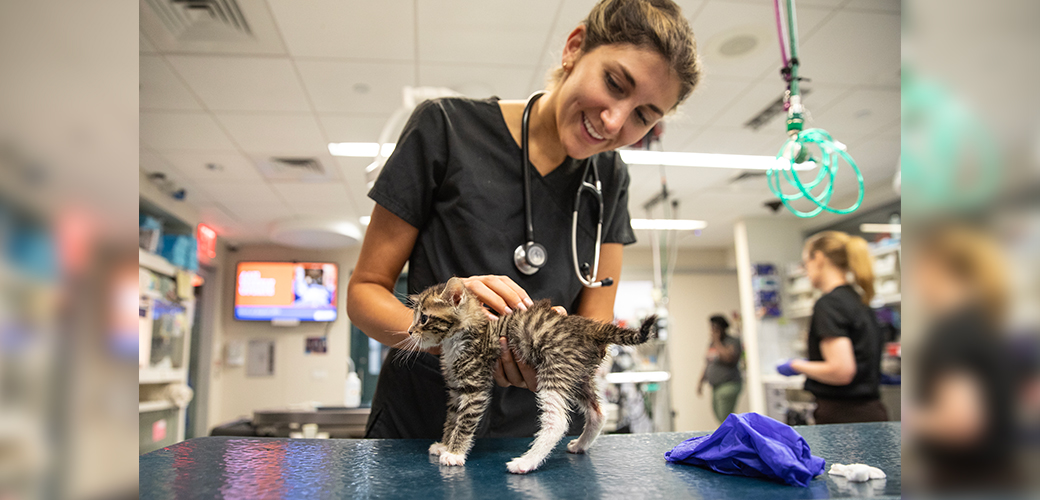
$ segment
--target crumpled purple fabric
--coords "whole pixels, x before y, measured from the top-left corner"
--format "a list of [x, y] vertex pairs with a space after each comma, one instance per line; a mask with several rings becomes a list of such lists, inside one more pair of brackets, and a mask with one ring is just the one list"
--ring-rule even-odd
[[811, 455], [809, 446], [797, 432], [787, 425], [757, 413], [729, 414], [716, 431], [709, 435], [687, 439], [665, 454], [666, 461], [704, 467], [723, 474], [763, 477], [790, 485], [808, 486], [814, 476], [824, 473], [825, 459]]

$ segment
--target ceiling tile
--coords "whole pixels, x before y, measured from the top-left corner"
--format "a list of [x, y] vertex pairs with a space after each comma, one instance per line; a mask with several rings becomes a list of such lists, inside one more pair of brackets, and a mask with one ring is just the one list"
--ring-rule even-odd
[[[771, 66], [780, 67], [780, 54], [778, 46], [773, 7], [770, 3], [732, 3], [709, 2], [691, 22], [706, 75], [747, 77], [758, 78]], [[798, 26], [800, 35], [809, 32], [825, 19], [831, 11], [827, 9], [813, 8], [799, 8], [798, 13]], [[734, 39], [744, 38], [749, 50], [738, 55], [731, 55]]]
[[[219, 152], [164, 152], [161, 156], [171, 164], [188, 179], [203, 181], [259, 181], [263, 180], [253, 163], [247, 158], [237, 153]], [[213, 163], [218, 168], [212, 169], [206, 166]]]
[[[688, 99], [680, 106], [672, 120], [679, 121], [695, 125], [705, 125], [714, 123], [713, 118], [720, 112], [725, 109], [741, 94], [748, 88], [751, 80], [728, 77], [713, 77], [707, 74]], [[781, 88], [779, 83], [776, 88]]]
[[416, 85], [414, 65], [401, 63], [368, 63], [321, 61], [297, 61], [305, 86], [318, 113], [391, 113], [402, 105], [402, 87]]
[[154, 46], [146, 37], [143, 33], [139, 33], [139, 49], [141, 53], [155, 53], [156, 51]]
[[426, 0], [418, 3], [419, 60], [423, 63], [440, 62], [537, 65], [550, 28], [559, 0], [531, 0], [523, 2], [489, 2], [477, 0], [462, 2], [455, 0]]
[[468, 97], [482, 99], [495, 95], [504, 100], [528, 98], [527, 88], [528, 82], [535, 66], [501, 67], [473, 65], [439, 64], [422, 64], [419, 68], [419, 84], [423, 86], [445, 87], [450, 88]]
[[166, 63], [161, 56], [153, 55], [142, 55], [140, 59], [139, 74], [140, 84], [139, 101], [141, 109], [162, 110], [195, 110], [202, 111], [202, 107], [196, 99]]
[[784, 142], [786, 136], [782, 129], [776, 130], [764, 128], [756, 132], [749, 129], [741, 128], [717, 127], [713, 126], [706, 128], [692, 140], [682, 147], [684, 151], [704, 153], [731, 154], [745, 154], [749, 155], [758, 154], [762, 147], [770, 143], [775, 143], [777, 148]]
[[290, 59], [276, 58], [190, 56], [169, 56], [169, 61], [210, 110], [217, 111], [310, 111], [309, 106]]
[[292, 209], [301, 215], [319, 215], [335, 217], [340, 213], [347, 212], [349, 216], [354, 217], [354, 209], [351, 197], [346, 187], [340, 182], [317, 183], [275, 182], [271, 185], [282, 197]]
[[[711, 123], [716, 126], [739, 128], [763, 111], [784, 94], [786, 86], [779, 77], [774, 80], [769, 79], [756, 83], [744, 89], [742, 94], [720, 113], [713, 116]], [[847, 92], [849, 87], [834, 85], [813, 85], [809, 94], [805, 96], [803, 103], [811, 112], [825, 107]], [[785, 114], [779, 113], [759, 130], [773, 129], [784, 131]]]
[[801, 74], [818, 83], [862, 84], [875, 82], [882, 74], [886, 77], [900, 65], [901, 47], [900, 18], [899, 14], [889, 14], [849, 11], [839, 11], [824, 26], [800, 43]]
[[[319, 119], [330, 142], [377, 142], [384, 127], [392, 115], [388, 114], [351, 114], [347, 115], [319, 115]], [[401, 128], [391, 133], [391, 142], [396, 142]]]
[[285, 49], [282, 44], [280, 36], [268, 9], [266, 0], [237, 0], [237, 4], [250, 32], [245, 33], [218, 20], [199, 18], [198, 22], [190, 23], [183, 31], [173, 32], [156, 11], [149, 6], [150, 2], [140, 2], [139, 15], [140, 31], [145, 34], [160, 53], [195, 53], [258, 55], [285, 55]]
[[410, 61], [414, 60], [415, 47], [414, 4], [413, 0], [383, 0], [376, 2], [365, 2], [334, 0], [309, 0], [305, 2], [290, 0], [268, 0], [270, 6], [290, 53], [297, 57], [324, 57]]
[[199, 184], [203, 190], [214, 199], [223, 204], [230, 209], [238, 207], [257, 207], [265, 205], [284, 210], [288, 209], [283, 201], [265, 181], [207, 181]]
[[226, 128], [231, 137], [247, 152], [312, 155], [327, 152], [327, 144], [318, 126], [316, 118], [309, 114], [244, 114], [220, 113], [216, 117]]
[[814, 113], [813, 120], [810, 125], [827, 130], [835, 139], [851, 146], [857, 141], [865, 136], [870, 135], [887, 125], [898, 123], [900, 116], [900, 90], [857, 90], [827, 107], [824, 111]]
[[844, 9], [849, 10], [860, 10], [893, 13], [901, 13], [901, 0], [851, 0], [845, 4]]
[[149, 147], [159, 150], [181, 149], [190, 150], [213, 150], [234, 151], [235, 147], [224, 132], [209, 114], [184, 112], [141, 112], [140, 117], [140, 131], [141, 141]]

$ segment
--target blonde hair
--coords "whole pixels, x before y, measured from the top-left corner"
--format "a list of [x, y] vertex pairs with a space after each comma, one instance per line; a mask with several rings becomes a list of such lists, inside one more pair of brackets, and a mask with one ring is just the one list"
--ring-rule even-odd
[[857, 236], [851, 236], [846, 233], [838, 231], [824, 231], [813, 236], [806, 242], [805, 249], [810, 258], [814, 252], [819, 251], [834, 265], [845, 272], [852, 272], [855, 282], [862, 291], [862, 299], [865, 305], [875, 296], [874, 285], [873, 260], [866, 241], [862, 238]]
[[959, 224], [949, 224], [936, 227], [922, 235], [920, 247], [922, 256], [937, 264], [942, 269], [967, 285], [974, 293], [975, 298], [993, 322], [1000, 324], [1009, 306], [1010, 296], [1009, 283], [1005, 258], [997, 242], [983, 231]]
[[[701, 74], [701, 67], [696, 48], [696, 41], [687, 19], [683, 15], [680, 7], [671, 0], [600, 0], [582, 23], [587, 28], [581, 47], [582, 53], [587, 53], [602, 45], [629, 44], [654, 50], [665, 58], [680, 80], [680, 92], [675, 107], [685, 101], [699, 82]], [[554, 86], [562, 80], [565, 70], [560, 66], [551, 71], [550, 86]]]

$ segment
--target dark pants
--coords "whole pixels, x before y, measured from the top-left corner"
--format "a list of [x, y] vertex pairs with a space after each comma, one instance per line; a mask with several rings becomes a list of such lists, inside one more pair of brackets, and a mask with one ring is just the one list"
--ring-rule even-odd
[[887, 421], [888, 417], [886, 409], [879, 399], [834, 399], [816, 398], [817, 407], [813, 414], [817, 424], [851, 423], [870, 422], [880, 422]]

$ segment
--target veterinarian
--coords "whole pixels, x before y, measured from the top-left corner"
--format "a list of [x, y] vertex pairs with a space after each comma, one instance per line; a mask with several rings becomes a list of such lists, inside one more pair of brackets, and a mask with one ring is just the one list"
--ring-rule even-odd
[[[599, 173], [603, 201], [601, 247], [597, 279], [620, 276], [623, 245], [636, 242], [628, 211], [629, 172], [614, 149], [636, 142], [689, 95], [701, 76], [693, 33], [679, 8], [670, 0], [602, 0], [567, 37], [557, 66], [551, 73], [546, 94], [526, 100], [444, 98], [418, 105], [369, 195], [376, 203], [356, 267], [348, 283], [347, 308], [351, 321], [373, 339], [391, 347], [401, 343], [412, 320], [412, 311], [396, 298], [392, 289], [407, 261], [409, 294], [457, 276], [487, 306], [489, 315], [500, 316], [531, 306], [533, 300], [550, 299], [561, 314], [575, 314], [612, 322], [616, 286], [585, 288], [576, 274], [571, 253], [572, 216], [576, 194], [589, 164]], [[398, 349], [392, 349], [380, 373], [365, 436], [372, 438], [440, 438], [446, 413], [446, 391], [436, 352], [421, 353], [414, 362], [394, 363]], [[476, 437], [531, 437], [539, 426], [534, 393], [538, 378], [531, 368], [515, 362], [505, 348], [494, 375], [498, 385]], [[521, 138], [524, 109], [529, 104], [530, 215], [538, 243], [545, 248], [545, 264], [532, 275], [520, 271], [513, 255], [527, 239]], [[578, 207], [577, 254], [591, 256], [596, 242], [598, 204], [587, 195]], [[574, 413], [570, 433], [579, 433], [584, 419]]]
[[712, 408], [717, 420], [721, 423], [733, 412], [743, 385], [739, 364], [742, 352], [742, 345], [739, 339], [728, 334], [729, 324], [728, 320], [722, 315], [717, 314], [710, 317], [711, 341], [706, 357], [706, 367], [697, 386], [697, 395], [702, 396], [704, 383], [708, 382], [712, 388]]
[[[815, 395], [817, 407], [813, 415], [817, 424], [887, 421], [887, 412], [880, 400], [880, 364], [883, 346], [882, 333], [869, 303], [874, 294], [874, 277], [871, 258], [866, 240], [836, 231], [826, 231], [812, 237], [806, 242], [803, 252], [803, 263], [812, 286], [824, 293], [814, 305], [808, 340], [809, 360], [790, 360], [776, 368], [780, 374], [790, 376], [802, 373], [806, 375], [805, 389]], [[848, 280], [850, 272], [860, 291], [856, 290]]]

